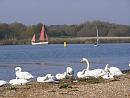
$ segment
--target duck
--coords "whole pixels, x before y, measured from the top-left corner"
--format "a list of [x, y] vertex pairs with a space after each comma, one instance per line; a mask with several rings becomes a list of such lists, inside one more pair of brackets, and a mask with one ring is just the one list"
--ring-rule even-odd
[[7, 81], [1, 80], [0, 81], [0, 86], [6, 85], [7, 83]]
[[90, 65], [88, 59], [84, 58], [81, 59], [83, 60], [79, 61], [83, 63], [84, 61], [87, 65], [87, 67], [84, 73], [84, 77], [87, 77], [85, 78], [89, 77], [93, 77], [97, 78], [106, 74], [105, 70], [103, 69], [98, 69], [90, 70], [89, 67]]
[[33, 75], [28, 72], [22, 72], [22, 71], [21, 67], [16, 67], [15, 69], [16, 79], [24, 79], [28, 80], [33, 78]]
[[52, 83], [57, 81], [55, 81], [56, 78], [50, 74], [46, 74], [48, 75], [41, 77], [37, 77], [37, 82]]
[[12, 85], [23, 85], [29, 82], [28, 80], [24, 79], [13, 79], [9, 81], [9, 84]]

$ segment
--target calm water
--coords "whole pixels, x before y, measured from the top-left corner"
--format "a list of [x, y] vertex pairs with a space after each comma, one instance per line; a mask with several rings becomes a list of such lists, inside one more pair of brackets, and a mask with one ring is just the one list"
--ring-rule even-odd
[[6, 45], [0, 46], [0, 79], [8, 80], [14, 78], [15, 78], [14, 69], [17, 66], [21, 66], [24, 71], [28, 71], [34, 75], [35, 76], [41, 76], [46, 74], [49, 73], [55, 74], [59, 72], [64, 72], [66, 67], [67, 66], [71, 66], [75, 71], [75, 73], [85, 68], [86, 68], [86, 64], [81, 64], [80, 61], [82, 57], [87, 57], [90, 62], [90, 69], [99, 68], [104, 68], [107, 63], [111, 65], [109, 66], [114, 66], [118, 67], [122, 70], [124, 70], [129, 69], [128, 64], [129, 59], [130, 61], [130, 44], [126, 43], [128, 44], [103, 44], [98, 47], [95, 47], [91, 44], [75, 44], [73, 45], [69, 44], [67, 48], [64, 48], [63, 45], [51, 45], [51, 44], [44, 46], [21, 45]]

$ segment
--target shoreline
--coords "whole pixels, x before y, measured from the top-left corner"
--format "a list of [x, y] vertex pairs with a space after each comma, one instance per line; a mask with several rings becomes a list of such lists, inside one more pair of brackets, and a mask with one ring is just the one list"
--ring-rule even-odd
[[[63, 44], [65, 40], [68, 44], [94, 44], [96, 40], [97, 37], [74, 37], [70, 38], [72, 37], [68, 37], [66, 38], [49, 38], [49, 44]], [[130, 43], [130, 37], [99, 37], [99, 43]], [[31, 44], [30, 39], [27, 39], [23, 40], [0, 40], [0, 45], [27, 45]]]
[[31, 82], [28, 84], [20, 86], [8, 86], [0, 87], [1, 95], [0, 93], [0, 98], [74, 98], [72, 97], [77, 98], [129, 98], [130, 96], [130, 71], [129, 71], [124, 74], [127, 74], [119, 77], [117, 77], [113, 80], [106, 80], [98, 79], [90, 80], [84, 81], [86, 80], [81, 80], [77, 82], [67, 81], [63, 81], [57, 84], [58, 83], [43, 83]]

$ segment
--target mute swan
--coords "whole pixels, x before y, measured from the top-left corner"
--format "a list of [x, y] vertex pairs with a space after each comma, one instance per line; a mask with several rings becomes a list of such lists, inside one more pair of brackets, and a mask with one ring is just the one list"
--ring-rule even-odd
[[14, 85], [23, 85], [29, 82], [28, 80], [22, 79], [13, 79], [9, 81], [9, 84]]
[[86, 77], [90, 77], [88, 76], [93, 77], [97, 78], [106, 74], [107, 73], [103, 70], [105, 69], [99, 69], [89, 70], [89, 61], [85, 58], [81, 58], [83, 59], [79, 62], [85, 62], [87, 64], [87, 68], [84, 74], [85, 76]]
[[67, 74], [65, 71], [64, 73], [60, 73], [56, 74], [56, 78], [57, 80], [61, 80], [66, 78]]
[[69, 76], [72, 77], [74, 73], [73, 69], [71, 67], [67, 67], [66, 69], [66, 73], [68, 77]]
[[7, 84], [7, 82], [3, 80], [0, 80], [0, 86], [2, 86], [6, 84]]
[[108, 69], [108, 65], [107, 63], [104, 70], [106, 71], [106, 74], [102, 76], [101, 77], [105, 79], [113, 79], [114, 77], [110, 72], [109, 67]]
[[56, 82], [55, 79], [55, 77], [50, 74], [48, 74], [44, 77], [37, 77], [37, 82], [45, 82], [49, 83]]
[[114, 76], [118, 76], [123, 75], [123, 74], [120, 69], [116, 67], [112, 67], [108, 68], [109, 64], [108, 63], [105, 70], [108, 69], [110, 73]]
[[128, 65], [130, 68], [130, 62], [129, 60], [129, 65]]
[[26, 80], [33, 78], [33, 76], [28, 72], [21, 72], [21, 67], [17, 67], [15, 68], [16, 74], [16, 78], [19, 79], [17, 78], [22, 79], [28, 79]]
[[83, 70], [77, 73], [77, 77], [82, 79], [85, 78], [84, 72], [85, 74], [86, 69], [83, 69]]

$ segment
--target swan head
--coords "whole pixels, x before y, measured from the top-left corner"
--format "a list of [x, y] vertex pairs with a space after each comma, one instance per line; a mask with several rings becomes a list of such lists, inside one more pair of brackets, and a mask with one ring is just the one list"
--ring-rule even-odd
[[15, 70], [17, 72], [21, 72], [21, 67], [16, 67]]
[[83, 63], [83, 62], [87, 62], [88, 60], [86, 58], [82, 58], [80, 62]]

